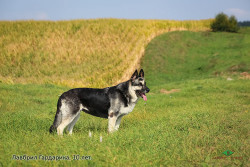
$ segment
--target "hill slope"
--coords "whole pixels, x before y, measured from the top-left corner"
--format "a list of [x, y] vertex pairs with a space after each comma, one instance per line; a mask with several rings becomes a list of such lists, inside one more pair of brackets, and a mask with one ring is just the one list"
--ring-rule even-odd
[[140, 59], [144, 51], [144, 48], [150, 40], [158, 34], [174, 30], [181, 30], [186, 29], [194, 31], [208, 30], [211, 20], [191, 21], [178, 21], [134, 20], [103, 19], [97, 20], [86, 20], [64, 21], [55, 22], [37, 21], [0, 22], [0, 81], [6, 83], [50, 83], [59, 85], [76, 86], [87, 86], [100, 87], [109, 86], [127, 78], [139, 64]]
[[146, 53], [142, 60], [142, 66], [147, 72], [149, 80], [158, 85], [175, 81], [181, 81], [189, 79], [197, 79], [221, 76], [227, 76], [238, 75], [243, 72], [250, 72], [250, 38], [249, 29], [242, 29], [240, 33], [218, 33], [202, 32], [198, 33], [194, 32], [171, 32], [157, 37], [150, 42], [146, 49]]

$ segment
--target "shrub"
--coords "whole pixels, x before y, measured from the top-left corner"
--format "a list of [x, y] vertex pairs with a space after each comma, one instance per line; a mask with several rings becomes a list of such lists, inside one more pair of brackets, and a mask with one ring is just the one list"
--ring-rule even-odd
[[239, 29], [238, 22], [235, 16], [231, 16], [229, 19], [229, 31], [232, 32], [238, 32]]
[[219, 13], [216, 17], [214, 21], [211, 25], [211, 27], [212, 31], [216, 32], [217, 31], [236, 32], [238, 32], [239, 29], [236, 17], [231, 15], [229, 19], [227, 15], [223, 13]]

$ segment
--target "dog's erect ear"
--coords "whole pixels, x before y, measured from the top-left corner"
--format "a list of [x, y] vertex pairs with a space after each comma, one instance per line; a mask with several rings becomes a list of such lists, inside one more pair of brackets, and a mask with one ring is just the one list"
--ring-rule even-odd
[[132, 82], [133, 81], [137, 78], [138, 78], [138, 71], [136, 70], [131, 77]]
[[139, 77], [144, 77], [144, 72], [142, 68], [139, 73]]

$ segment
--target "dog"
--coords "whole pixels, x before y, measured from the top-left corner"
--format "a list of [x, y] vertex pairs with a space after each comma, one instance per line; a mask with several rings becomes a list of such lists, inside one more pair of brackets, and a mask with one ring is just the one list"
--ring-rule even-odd
[[112, 133], [118, 130], [121, 122], [122, 117], [133, 111], [134, 108], [139, 99], [142, 98], [147, 102], [146, 92], [147, 94], [150, 90], [146, 85], [144, 77], [144, 72], [142, 68], [139, 73], [139, 75], [137, 69], [128, 81], [124, 82], [112, 87], [108, 87], [103, 89], [89, 88], [75, 88], [63, 93], [59, 98], [57, 105], [57, 110], [53, 124], [50, 128], [50, 133], [56, 130], [58, 135], [62, 135], [66, 125], [70, 135], [72, 134], [74, 126], [80, 116], [80, 112], [82, 111], [88, 114], [99, 117], [108, 119], [108, 132]]

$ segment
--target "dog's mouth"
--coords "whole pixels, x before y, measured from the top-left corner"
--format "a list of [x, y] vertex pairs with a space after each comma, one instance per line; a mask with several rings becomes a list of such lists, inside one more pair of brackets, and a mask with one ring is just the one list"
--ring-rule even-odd
[[147, 97], [146, 97], [145, 93], [144, 93], [140, 91], [136, 91], [137, 95], [138, 95], [143, 98], [144, 101], [147, 101]]

